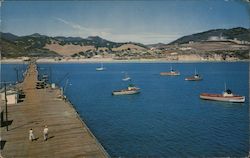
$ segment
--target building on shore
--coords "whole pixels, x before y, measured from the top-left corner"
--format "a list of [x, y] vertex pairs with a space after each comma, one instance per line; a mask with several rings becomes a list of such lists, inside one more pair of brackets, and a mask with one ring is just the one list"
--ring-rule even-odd
[[[7, 104], [9, 105], [12, 104], [17, 104], [19, 99], [19, 93], [15, 90], [7, 90], [6, 93]], [[1, 100], [4, 101], [5, 101], [5, 93], [3, 89], [1, 92]]]

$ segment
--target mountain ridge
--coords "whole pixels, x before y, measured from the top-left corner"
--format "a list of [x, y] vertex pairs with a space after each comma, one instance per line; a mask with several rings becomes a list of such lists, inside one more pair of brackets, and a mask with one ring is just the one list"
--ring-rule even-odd
[[[214, 29], [181, 37], [172, 42], [167, 44], [161, 43], [146, 45], [134, 42], [116, 42], [110, 41], [99, 36], [90, 36], [86, 38], [78, 37], [53, 36], [42, 35], [38, 33], [34, 33], [30, 35], [22, 36], [18, 36], [11, 33], [5, 33], [1, 32], [1, 57], [10, 57], [31, 56], [44, 57], [63, 56], [80, 57], [91, 58], [97, 55], [102, 56], [118, 57], [120, 58], [127, 57], [144, 58], [142, 57], [151, 58], [157, 58], [166, 56], [170, 53], [175, 54], [184, 54], [208, 52], [219, 51], [236, 51], [244, 48], [244, 53], [246, 53], [246, 49], [250, 44], [250, 30], [242, 27], [237, 27], [230, 29]], [[235, 45], [236, 47], [232, 46], [230, 45]]]
[[224, 37], [225, 39], [229, 39], [234, 40], [232, 39], [236, 38], [239, 40], [249, 41], [250, 43], [250, 28], [247, 29], [242, 27], [234, 27], [236, 28], [226, 29], [212, 29], [207, 31], [196, 33], [190, 35], [184, 36], [179, 38], [174, 41], [170, 42], [169, 45], [174, 44], [182, 44], [190, 42], [189, 41], [197, 42], [206, 41], [204, 40], [209, 40], [210, 37]]
[[[61, 49], [65, 48], [63, 46], [75, 45], [76, 46], [84, 47], [85, 46], [89, 48], [89, 46], [96, 48], [94, 50], [93, 48], [89, 51], [96, 51], [98, 48], [102, 48], [112, 51], [113, 48], [117, 48], [128, 43], [135, 45], [137, 45], [141, 47], [146, 48], [146, 46], [142, 44], [133, 42], [124, 42], [122, 43], [110, 41], [105, 39], [98, 36], [90, 36], [86, 38], [76, 37], [71, 37], [57, 36], [53, 37], [45, 35], [42, 35], [38, 33], [34, 33], [30, 35], [22, 36], [17, 36], [11, 33], [7, 33], [1, 32], [1, 45], [5, 45], [2, 48], [2, 57], [6, 57], [11, 56], [9, 57], [22, 56], [30, 56], [32, 53], [32, 56], [41, 56], [41, 52], [44, 56], [53, 56], [57, 54], [60, 56], [60, 52], [56, 52], [57, 49], [49, 49], [48, 45], [54, 44], [55, 45], [59, 45], [55, 47], [59, 47], [62, 46], [60, 49]], [[81, 48], [77, 48], [78, 52], [74, 52], [76, 53], [80, 53]], [[89, 49], [85, 49], [83, 48], [83, 51], [88, 51], [90, 50]], [[73, 47], [72, 46], [66, 48], [68, 48], [69, 49]], [[91, 53], [94, 54], [96, 53]]]

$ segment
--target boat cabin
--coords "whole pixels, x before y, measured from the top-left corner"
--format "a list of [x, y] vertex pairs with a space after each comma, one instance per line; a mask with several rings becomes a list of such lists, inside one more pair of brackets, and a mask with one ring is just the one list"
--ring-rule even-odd
[[227, 89], [227, 90], [223, 92], [223, 96], [233, 96], [233, 94], [231, 90], [229, 89]]
[[195, 78], [200, 78], [199, 74], [195, 74], [194, 77]]

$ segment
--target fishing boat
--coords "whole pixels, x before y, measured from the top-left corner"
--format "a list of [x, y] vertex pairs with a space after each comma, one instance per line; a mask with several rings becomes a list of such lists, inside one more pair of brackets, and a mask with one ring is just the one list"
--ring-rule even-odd
[[137, 87], [131, 84], [126, 88], [128, 89], [117, 90], [112, 92], [112, 95], [129, 95], [136, 94], [140, 93], [140, 88]]
[[188, 77], [184, 79], [187, 81], [201, 81], [202, 79], [202, 77], [196, 72], [196, 68], [195, 71], [195, 72], [194, 76]]
[[126, 81], [130, 81], [131, 79], [127, 74], [126, 72], [125, 75], [123, 79], [121, 80]]
[[170, 72], [161, 72], [160, 75], [165, 76], [179, 76], [180, 74], [180, 72], [173, 69], [171, 65], [171, 67]]
[[245, 101], [245, 96], [242, 96], [233, 94], [231, 90], [230, 89], [226, 89], [225, 87], [225, 91], [221, 94], [214, 94], [204, 93], [200, 94], [200, 98], [206, 100], [220, 101], [225, 102], [241, 103], [244, 103]]
[[103, 64], [101, 64], [101, 67], [96, 68], [96, 71], [104, 71], [105, 69], [103, 66]]

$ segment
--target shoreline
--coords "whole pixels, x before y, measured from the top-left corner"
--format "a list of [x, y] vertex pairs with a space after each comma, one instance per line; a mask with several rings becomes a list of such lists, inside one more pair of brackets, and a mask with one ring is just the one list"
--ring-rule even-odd
[[[211, 63], [230, 62], [228, 63], [235, 62], [250, 62], [250, 60], [173, 60], [155, 59], [139, 59], [123, 60], [119, 60], [110, 58], [96, 59], [67, 59], [69, 60], [64, 59], [59, 61], [54, 60], [56, 59], [46, 58], [41, 58], [36, 60], [36, 62], [40, 64], [58, 64], [77, 63], [81, 64], [92, 63]], [[22, 59], [2, 59], [0, 62], [2, 64], [22, 64], [30, 62]]]

